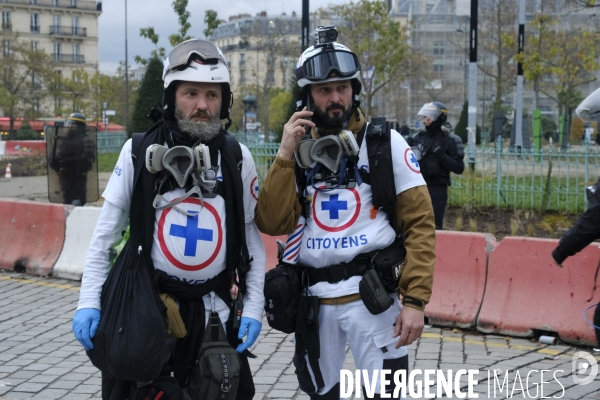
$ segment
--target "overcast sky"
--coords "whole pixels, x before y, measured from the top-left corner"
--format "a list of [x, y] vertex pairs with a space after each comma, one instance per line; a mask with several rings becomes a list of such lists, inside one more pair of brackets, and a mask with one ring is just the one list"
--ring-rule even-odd
[[[134, 60], [136, 54], [146, 59], [154, 48], [153, 44], [148, 40], [139, 36], [140, 28], [153, 27], [159, 36], [159, 46], [164, 47], [168, 53], [171, 47], [168, 41], [168, 35], [178, 32], [179, 26], [176, 14], [171, 5], [173, 0], [127, 0], [127, 25], [128, 57], [130, 68], [138, 67]], [[260, 11], [267, 11], [268, 15], [279, 15], [285, 11], [289, 16], [293, 10], [301, 16], [302, 0], [276, 0], [190, 0], [187, 9], [191, 14], [190, 22], [191, 28], [188, 34], [193, 37], [203, 37], [205, 10], [210, 9], [217, 11], [219, 18], [227, 21], [229, 16], [244, 13], [249, 13], [253, 15]], [[116, 71], [120, 61], [125, 61], [125, 0], [102, 0], [103, 11], [99, 18], [99, 67], [101, 72], [112, 74]], [[310, 0], [310, 8], [311, 12], [331, 4], [346, 4], [350, 0]]]

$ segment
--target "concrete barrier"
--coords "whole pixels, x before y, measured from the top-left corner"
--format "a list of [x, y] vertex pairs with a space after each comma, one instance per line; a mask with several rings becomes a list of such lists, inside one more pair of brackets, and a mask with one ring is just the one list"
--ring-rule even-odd
[[6, 151], [6, 141], [0, 141], [0, 156], [4, 156]]
[[[496, 333], [514, 336], [531, 336], [535, 329], [556, 332], [563, 341], [578, 344], [595, 344], [594, 329], [582, 320], [582, 312], [587, 306], [600, 302], [600, 288], [592, 295], [594, 284], [594, 275], [600, 259], [600, 250], [597, 244], [592, 244], [576, 255], [567, 259], [561, 268], [554, 264], [550, 253], [557, 246], [558, 240], [515, 237], [505, 237], [489, 256], [487, 285], [476, 329], [486, 333]], [[593, 296], [593, 301], [586, 301]], [[592, 320], [590, 311], [588, 318]]]
[[434, 280], [431, 299], [426, 308], [425, 313], [431, 323], [436, 325], [469, 328], [474, 327], [485, 290], [487, 258], [489, 253], [496, 245], [496, 240], [492, 234], [445, 231], [436, 231], [436, 262], [434, 272]]
[[52, 275], [57, 277], [76, 280], [80, 280], [82, 276], [86, 256], [101, 209], [100, 207], [75, 207], [66, 219], [66, 233], [65, 242], [60, 256], [53, 269]]
[[0, 199], [0, 234], [2, 238], [2, 246], [0, 246], [0, 268], [38, 275], [49, 275], [60, 254], [65, 238], [65, 230], [66, 210], [64, 205], [53, 204], [9, 199]]

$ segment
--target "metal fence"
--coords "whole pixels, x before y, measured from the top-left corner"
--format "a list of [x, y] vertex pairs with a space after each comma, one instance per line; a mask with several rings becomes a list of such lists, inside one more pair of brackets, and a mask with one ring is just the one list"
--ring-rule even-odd
[[127, 133], [124, 131], [118, 131], [116, 132], [106, 132], [108, 133], [100, 132], [97, 133], [97, 143], [98, 153], [102, 154], [107, 153], [119, 153], [123, 144], [127, 141], [128, 137]]
[[[453, 175], [449, 195], [449, 203], [468, 207], [491, 206], [505, 208], [532, 210], [553, 210], [571, 212], [581, 212], [586, 208], [585, 187], [600, 178], [600, 153], [597, 146], [584, 145], [571, 148], [565, 151], [549, 148], [538, 151], [526, 151], [516, 152], [498, 142], [496, 145], [478, 146], [465, 160], [466, 167], [463, 175]], [[259, 181], [261, 186], [279, 148], [278, 143], [248, 145], [256, 164]]]
[[[565, 151], [550, 147], [537, 151], [523, 151], [517, 152], [500, 142], [492, 144], [478, 146], [465, 157], [465, 172], [461, 175], [453, 175], [449, 195], [449, 204], [471, 207], [490, 206], [505, 208], [532, 210], [553, 210], [569, 212], [581, 212], [586, 208], [585, 187], [600, 178], [600, 153], [597, 146], [586, 144], [570, 148]], [[279, 148], [279, 143], [248, 143], [247, 145], [254, 158], [260, 186], [263, 182]], [[125, 131], [115, 133], [98, 133], [98, 148], [100, 153], [117, 153], [127, 139]], [[243, 141], [242, 135], [237, 136]]]

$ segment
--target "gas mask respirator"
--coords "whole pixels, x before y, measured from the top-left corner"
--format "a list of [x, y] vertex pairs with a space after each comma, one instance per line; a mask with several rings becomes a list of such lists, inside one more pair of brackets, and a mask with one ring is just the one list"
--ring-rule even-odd
[[[170, 148], [157, 144], [153, 144], [146, 149], [145, 164], [148, 171], [152, 173], [162, 173], [158, 192], [153, 202], [153, 206], [158, 210], [162, 210], [171, 207], [184, 214], [190, 216], [196, 215], [187, 212], [176, 206], [190, 196], [195, 194], [199, 197], [203, 208], [203, 196], [201, 187], [205, 189], [204, 197], [216, 197], [215, 191], [217, 168], [212, 166], [209, 149], [205, 144], [199, 144], [191, 148], [186, 146], [177, 146]], [[193, 187], [182, 196], [170, 202], [160, 194], [160, 188], [171, 175], [180, 188], [184, 188], [190, 176], [193, 180]], [[159, 207], [160, 202], [167, 203]]]
[[[354, 161], [355, 165], [358, 157], [359, 147], [353, 133], [348, 130], [343, 130], [336, 135], [328, 135], [318, 139], [309, 139], [300, 141], [295, 149], [294, 154], [296, 161], [301, 168], [311, 170], [307, 175], [310, 183], [313, 178], [317, 180], [326, 180], [328, 188], [340, 187], [344, 182], [346, 174], [347, 163], [349, 159]], [[355, 182], [350, 182], [344, 187], [353, 187]], [[328, 170], [321, 170], [320, 166], [324, 167]]]

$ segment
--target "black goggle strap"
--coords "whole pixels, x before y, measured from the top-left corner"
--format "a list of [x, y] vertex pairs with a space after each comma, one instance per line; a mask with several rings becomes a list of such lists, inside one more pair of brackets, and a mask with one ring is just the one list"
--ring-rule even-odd
[[345, 155], [340, 159], [339, 170], [340, 170], [338, 183], [334, 186], [329, 188], [319, 188], [315, 185], [314, 180], [314, 175], [319, 172], [321, 168], [321, 164], [319, 163], [308, 172], [307, 176], [307, 180], [313, 188], [317, 191], [323, 192], [327, 192], [336, 189], [340, 187], [344, 181], [346, 177], [347, 155]]

